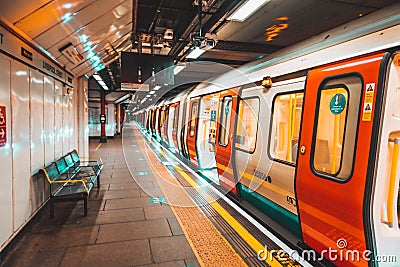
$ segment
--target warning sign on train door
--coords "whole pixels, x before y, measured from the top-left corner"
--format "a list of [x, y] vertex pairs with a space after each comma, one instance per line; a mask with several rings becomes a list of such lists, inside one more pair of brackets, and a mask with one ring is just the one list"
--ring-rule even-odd
[[374, 97], [375, 87], [375, 83], [367, 83], [365, 89], [364, 104], [362, 117], [362, 121], [371, 121], [372, 119], [372, 114]]
[[0, 106], [0, 147], [5, 146], [6, 142], [7, 142], [7, 138], [6, 121], [6, 107], [4, 106]]

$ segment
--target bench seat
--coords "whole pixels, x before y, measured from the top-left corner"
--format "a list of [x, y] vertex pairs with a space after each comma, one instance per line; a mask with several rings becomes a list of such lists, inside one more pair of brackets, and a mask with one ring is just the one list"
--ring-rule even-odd
[[100, 157], [96, 157], [95, 159], [83, 160], [80, 158], [76, 150], [73, 151], [45, 167], [40, 170], [50, 185], [50, 213], [51, 217], [54, 217], [54, 203], [75, 200], [84, 200], [84, 215], [87, 216], [87, 198], [96, 183], [98, 188], [100, 187], [100, 173], [103, 167], [103, 163]]

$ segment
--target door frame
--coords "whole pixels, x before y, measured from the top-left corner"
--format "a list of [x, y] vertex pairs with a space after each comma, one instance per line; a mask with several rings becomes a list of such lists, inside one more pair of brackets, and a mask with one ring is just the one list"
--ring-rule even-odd
[[[216, 140], [216, 147], [215, 158], [219, 177], [221, 186], [226, 190], [230, 191], [233, 195], [238, 196], [239, 192], [238, 177], [237, 173], [235, 174], [234, 144], [234, 138], [232, 138], [236, 136], [236, 128], [238, 121], [237, 115], [239, 100], [239, 94], [241, 91], [241, 87], [237, 87], [225, 90], [220, 92], [219, 101], [219, 110], [217, 119]], [[222, 102], [225, 98], [231, 96], [232, 98], [232, 104], [230, 122], [230, 128], [229, 130], [230, 136], [228, 136], [228, 144], [225, 146], [221, 145], [220, 142], [221, 115], [223, 111], [222, 108]], [[222, 151], [229, 154], [229, 159], [227, 165], [223, 165], [220, 158], [223, 155], [219, 155]], [[233, 187], [226, 182], [224, 182], [225, 179], [234, 184]], [[228, 173], [228, 178], [224, 177], [223, 173]], [[221, 166], [226, 167], [223, 170]], [[229, 171], [230, 169], [232, 173], [230, 175]]]

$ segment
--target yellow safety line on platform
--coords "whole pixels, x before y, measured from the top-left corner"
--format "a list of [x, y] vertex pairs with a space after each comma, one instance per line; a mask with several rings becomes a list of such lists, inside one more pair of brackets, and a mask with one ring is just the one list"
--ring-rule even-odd
[[[248, 266], [241, 257], [210, 220], [195, 204], [184, 188], [180, 184], [172, 174], [166, 169], [162, 163], [158, 161], [156, 156], [153, 150], [148, 149], [143, 138], [140, 143], [138, 138], [137, 143], [147, 159], [157, 181], [168, 202], [173, 204], [177, 202], [187, 203], [189, 200], [192, 205], [188, 206], [170, 205], [170, 206], [186, 237], [193, 251], [201, 266]], [[165, 158], [165, 152], [159, 151]], [[149, 150], [153, 153], [145, 153]]]
[[[261, 255], [264, 257], [266, 256], [266, 261], [270, 266], [275, 267], [279, 267], [283, 266], [276, 260], [271, 256], [268, 250], [264, 251], [265, 247], [244, 227], [225, 209], [217, 202], [215, 201], [210, 203], [209, 203], [220, 216], [240, 235], [242, 239], [246, 241], [249, 246], [257, 253], [259, 251], [263, 251], [267, 253], [267, 255]], [[178, 166], [174, 166], [175, 168], [188, 183], [193, 187], [198, 188], [199, 186], [193, 179], [180, 168]]]
[[[262, 258], [266, 258], [265, 262], [273, 267], [282, 267], [283, 265], [273, 257], [265, 246], [261, 244], [258, 240], [225, 209], [216, 201], [213, 201], [209, 203], [214, 209], [241, 237], [257, 254], [260, 250], [261, 251], [265, 252], [260, 255]], [[174, 164], [173, 166], [188, 183], [194, 188], [198, 189], [199, 185], [185, 172], [181, 168]], [[162, 150], [157, 148], [160, 154], [165, 158], [167, 158], [165, 152]], [[153, 140], [149, 140], [153, 143], [154, 144]], [[263, 254], [266, 253], [267, 255]]]
[[97, 147], [95, 148], [95, 152], [96, 151], [101, 147], [102, 143], [99, 143]]

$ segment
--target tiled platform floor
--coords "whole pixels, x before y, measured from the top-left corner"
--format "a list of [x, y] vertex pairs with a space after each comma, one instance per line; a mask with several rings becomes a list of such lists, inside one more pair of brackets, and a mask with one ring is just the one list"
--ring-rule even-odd
[[[121, 144], [121, 138], [114, 138], [101, 145], [98, 150], [94, 151], [98, 144], [98, 140], [91, 140], [90, 147], [91, 155], [96, 154], [100, 155], [105, 163], [104, 169], [101, 174], [101, 188], [92, 190], [88, 206], [88, 217], [83, 217], [83, 202], [76, 202], [56, 203], [55, 218], [50, 219], [48, 207], [45, 208], [43, 215], [21, 242], [16, 249], [1, 266], [111, 266], [115, 267], [120, 266], [199, 266], [194, 254], [181, 228], [169, 206], [152, 203], [149, 196], [137, 185], [131, 176], [125, 162]], [[153, 187], [157, 191], [158, 183], [149, 177], [145, 188]]]

